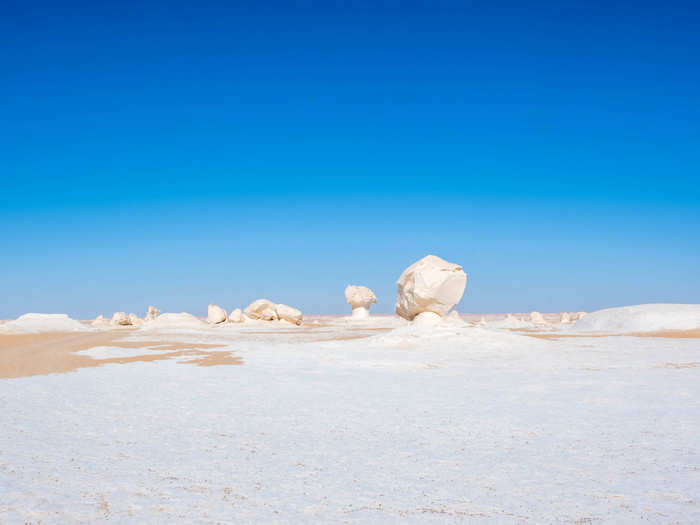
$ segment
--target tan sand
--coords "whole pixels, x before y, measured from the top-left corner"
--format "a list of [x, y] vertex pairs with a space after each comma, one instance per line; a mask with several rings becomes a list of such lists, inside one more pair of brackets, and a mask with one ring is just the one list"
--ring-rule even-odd
[[[121, 330], [95, 333], [51, 333], [29, 334], [0, 334], [0, 378], [14, 378], [55, 373], [64, 373], [74, 371], [80, 368], [100, 366], [104, 364], [119, 364], [135, 362], [148, 362], [180, 357], [192, 358], [179, 362], [204, 366], [242, 364], [242, 360], [226, 351], [211, 351], [226, 345], [174, 342], [150, 341], [120, 341], [130, 333]], [[87, 350], [99, 346], [109, 346], [123, 348], [143, 349], [144, 354], [125, 357], [98, 359], [75, 353], [82, 350]], [[148, 349], [164, 351], [164, 353], [149, 353]]]
[[538, 332], [533, 330], [522, 329], [518, 330], [511, 330], [517, 333], [531, 337], [549, 340], [554, 340], [564, 338], [579, 338], [602, 337], [643, 337], [660, 338], [683, 339], [691, 339], [700, 338], [700, 329], [684, 330], [667, 330], [648, 332], [639, 332], [612, 334], [563, 334], [547, 332]]

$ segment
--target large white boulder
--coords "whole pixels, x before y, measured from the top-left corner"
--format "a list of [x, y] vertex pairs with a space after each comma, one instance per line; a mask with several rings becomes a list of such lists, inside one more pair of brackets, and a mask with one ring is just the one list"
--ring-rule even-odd
[[369, 312], [371, 304], [376, 302], [376, 297], [372, 290], [364, 286], [348, 285], [345, 290], [345, 295], [347, 303], [352, 307], [352, 318], [365, 318], [369, 317]]
[[129, 316], [130, 324], [134, 326], [141, 326], [144, 322], [143, 320], [139, 318], [136, 314], [130, 312]]
[[276, 311], [279, 319], [284, 320], [297, 325], [302, 325], [303, 316], [301, 311], [297, 309], [287, 305], [281, 304], [276, 304]]
[[467, 276], [460, 266], [446, 261], [434, 255], [428, 255], [411, 265], [402, 273], [397, 282], [398, 290], [396, 305], [396, 314], [408, 320], [412, 320], [421, 313], [431, 312], [444, 317], [461, 299], [467, 283]]
[[563, 324], [568, 324], [572, 322], [570, 314], [567, 312], [563, 312], [562, 314], [561, 312], [560, 323]]
[[145, 319], [147, 321], [153, 320], [154, 319], [160, 315], [160, 310], [154, 306], [149, 306], [148, 309]]
[[277, 312], [275, 303], [266, 299], [258, 299], [246, 307], [244, 311], [245, 315], [251, 319], [272, 321], [280, 319]]
[[132, 324], [130, 319], [128, 315], [124, 312], [115, 312], [112, 317], [111, 324], [117, 326], [128, 326]]
[[212, 304], [208, 304], [208, 311], [207, 322], [211, 324], [217, 324], [222, 323], [227, 321], [228, 317], [225, 310], [219, 306]]
[[241, 309], [239, 308], [235, 308], [231, 313], [228, 318], [229, 318], [229, 322], [236, 323], [241, 323], [245, 321], [245, 317]]

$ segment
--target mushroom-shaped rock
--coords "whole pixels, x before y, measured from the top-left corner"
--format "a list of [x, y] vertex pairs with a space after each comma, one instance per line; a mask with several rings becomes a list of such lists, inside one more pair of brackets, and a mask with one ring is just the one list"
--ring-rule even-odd
[[376, 302], [376, 297], [372, 290], [364, 286], [348, 285], [345, 290], [345, 296], [347, 303], [352, 307], [352, 318], [364, 318], [368, 317], [371, 304]]
[[252, 319], [273, 321], [279, 319], [276, 309], [276, 304], [266, 299], [258, 299], [245, 308], [244, 312], [246, 316]]
[[142, 325], [144, 321], [136, 316], [136, 314], [130, 312], [129, 316], [129, 320], [131, 325], [136, 326], [140, 326]]
[[227, 316], [226, 311], [222, 308], [218, 306], [213, 304], [208, 304], [208, 311], [207, 322], [211, 324], [218, 324], [227, 321]]
[[411, 265], [402, 273], [397, 282], [398, 290], [396, 305], [396, 314], [408, 320], [412, 320], [421, 313], [431, 312], [443, 317], [460, 301], [466, 287], [467, 277], [461, 266], [446, 261], [434, 255], [428, 255]]
[[146, 322], [152, 320], [156, 318], [160, 315], [161, 311], [157, 308], [154, 306], [149, 306], [145, 318]]
[[127, 326], [132, 324], [130, 319], [128, 315], [124, 312], [117, 312], [113, 314], [111, 322], [112, 325], [121, 326]]
[[279, 319], [284, 320], [297, 325], [301, 325], [302, 323], [303, 316], [301, 311], [297, 309], [287, 305], [281, 304], [276, 304], [276, 311]]
[[241, 323], [244, 322], [245, 318], [243, 313], [241, 309], [239, 308], [235, 308], [231, 313], [228, 318], [229, 318], [229, 322], [237, 323]]

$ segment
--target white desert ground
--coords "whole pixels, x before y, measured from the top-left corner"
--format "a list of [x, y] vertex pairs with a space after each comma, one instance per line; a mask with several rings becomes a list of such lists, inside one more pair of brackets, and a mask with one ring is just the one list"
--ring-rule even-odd
[[700, 523], [700, 306], [650, 305], [589, 315], [572, 324], [560, 324], [558, 315], [543, 316], [546, 325], [531, 323], [532, 316], [510, 316], [523, 324], [517, 329], [502, 328], [505, 316], [450, 316], [428, 327], [393, 316], [306, 318], [300, 326], [282, 320], [211, 324], [181, 315], [132, 326], [98, 328], [63, 317], [29, 316], [0, 325], [0, 523], [91, 523], [108, 520], [119, 523], [387, 523]]

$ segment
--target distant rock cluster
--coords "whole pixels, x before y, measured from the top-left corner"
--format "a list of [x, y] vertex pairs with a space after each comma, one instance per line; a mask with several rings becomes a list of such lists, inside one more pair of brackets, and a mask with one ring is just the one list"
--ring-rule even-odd
[[[442, 321], [453, 324], [464, 322], [459, 313], [453, 310], [462, 298], [467, 284], [467, 276], [461, 265], [449, 262], [435, 255], [427, 255], [406, 268], [398, 278], [395, 311], [400, 317], [418, 324], [433, 325]], [[238, 324], [254, 321], [277, 322], [287, 322], [298, 326], [302, 324], [304, 317], [300, 310], [291, 306], [261, 298], [252, 302], [244, 309], [236, 308], [229, 313], [219, 305], [209, 303], [205, 323], [211, 325]], [[189, 314], [163, 314], [154, 306], [149, 306], [144, 318], [140, 318], [133, 313], [115, 312], [110, 319], [100, 315], [91, 323], [96, 328], [147, 326], [203, 325], [204, 321]], [[507, 315], [505, 319], [487, 321], [483, 316], [478, 322], [472, 322], [472, 326], [486, 326], [513, 330], [526, 329], [551, 330], [557, 325], [573, 324], [584, 316], [585, 312], [561, 313], [558, 322], [549, 313], [547, 318], [539, 312], [533, 311], [528, 315]], [[369, 320], [371, 304], [377, 304], [377, 297], [369, 287], [358, 285], [348, 285], [345, 289], [345, 299], [352, 309], [350, 320]]]

